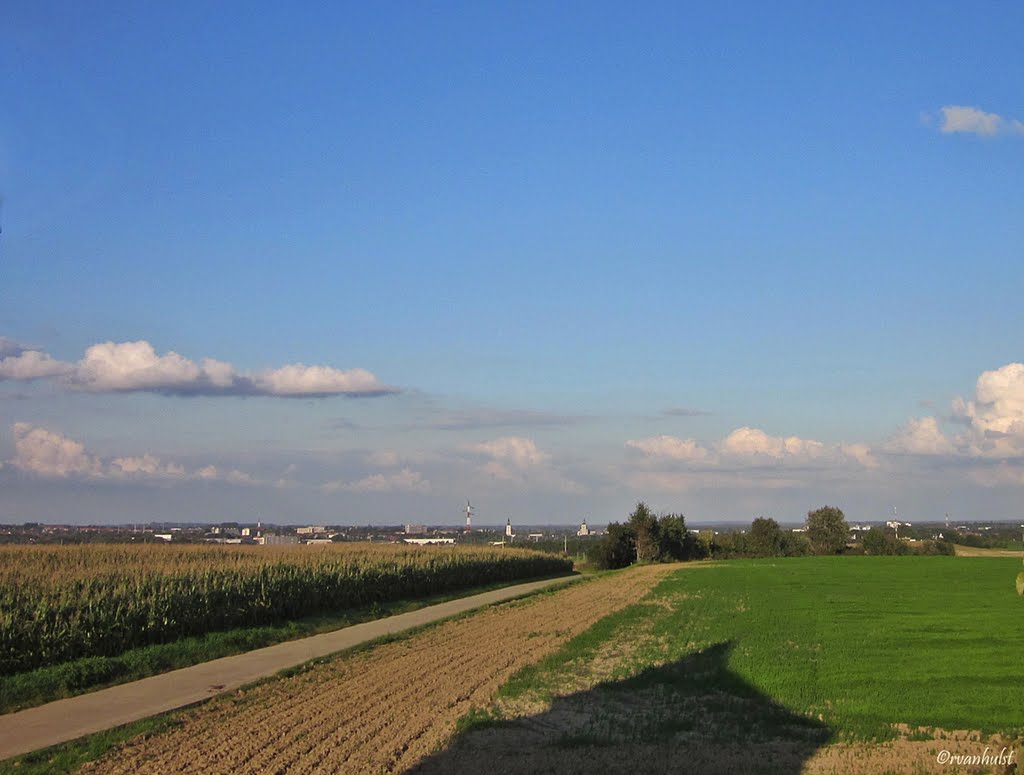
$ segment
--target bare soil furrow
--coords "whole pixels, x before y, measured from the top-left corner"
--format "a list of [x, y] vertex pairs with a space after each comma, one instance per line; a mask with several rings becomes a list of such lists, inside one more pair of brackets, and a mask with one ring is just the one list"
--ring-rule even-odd
[[84, 772], [117, 775], [178, 772], [241, 775], [248, 773], [286, 773], [296, 775], [319, 773], [385, 773], [405, 771], [443, 744], [453, 733], [456, 721], [473, 707], [489, 706], [501, 684], [515, 671], [544, 657], [602, 617], [640, 599], [671, 568], [650, 566], [581, 584], [547, 595], [494, 606], [471, 616], [446, 622], [406, 639], [333, 660], [290, 678], [274, 681], [211, 702], [183, 716], [181, 725], [163, 734], [131, 742], [84, 768]]

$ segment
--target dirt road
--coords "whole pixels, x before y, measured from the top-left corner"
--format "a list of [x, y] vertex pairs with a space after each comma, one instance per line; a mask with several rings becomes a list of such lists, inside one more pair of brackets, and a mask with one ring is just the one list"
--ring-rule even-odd
[[128, 744], [85, 768], [83, 772], [125, 775], [139, 773], [373, 773], [405, 771], [445, 742], [455, 730], [456, 721], [471, 709], [488, 707], [500, 685], [514, 672], [543, 658], [604, 616], [640, 599], [673, 566], [646, 566], [574, 586], [546, 595], [493, 606], [471, 616], [446, 622], [413, 637], [334, 660], [296, 676], [271, 682], [186, 712], [181, 725], [161, 735]]

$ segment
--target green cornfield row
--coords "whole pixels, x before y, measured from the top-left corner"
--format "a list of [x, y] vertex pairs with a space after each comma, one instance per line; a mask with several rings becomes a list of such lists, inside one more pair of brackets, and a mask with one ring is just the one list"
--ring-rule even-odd
[[320, 546], [21, 546], [0, 548], [0, 676], [89, 656], [114, 656], [132, 648], [225, 629], [272, 624], [304, 616], [441, 593], [488, 584], [565, 573], [573, 568], [570, 560], [533, 551], [507, 548], [437, 547], [410, 547], [398, 545], [341, 544]]

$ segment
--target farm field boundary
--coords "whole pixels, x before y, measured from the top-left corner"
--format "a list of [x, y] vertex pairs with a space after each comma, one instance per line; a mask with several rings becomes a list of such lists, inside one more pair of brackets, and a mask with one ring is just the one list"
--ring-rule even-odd
[[530, 594], [560, 584], [572, 583], [577, 577], [562, 577], [517, 585], [447, 602], [295, 641], [286, 642], [238, 655], [220, 659], [3, 716], [0, 726], [0, 761], [200, 702], [310, 661], [343, 651], [377, 639], [429, 624], [482, 607]]

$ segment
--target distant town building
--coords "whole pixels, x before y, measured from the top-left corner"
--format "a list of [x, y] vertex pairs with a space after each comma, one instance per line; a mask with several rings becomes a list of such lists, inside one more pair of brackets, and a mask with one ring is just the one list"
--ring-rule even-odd
[[577, 536], [581, 537], [590, 536], [590, 530], [585, 519], [584, 519], [581, 524], [577, 532]]
[[271, 533], [266, 533], [256, 540], [258, 544], [265, 545], [291, 545], [298, 544], [298, 540], [297, 536], [289, 535], [279, 535]]
[[403, 542], [408, 544], [421, 545], [444, 544], [455, 544], [456, 542], [455, 538], [432, 537], [426, 538], [404, 538]]
[[426, 525], [418, 524], [407, 524], [403, 526], [405, 535], [427, 535], [428, 529]]
[[325, 526], [307, 526], [297, 528], [296, 533], [299, 535], [310, 535], [323, 534], [327, 532]]

